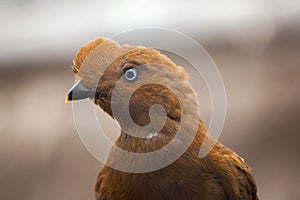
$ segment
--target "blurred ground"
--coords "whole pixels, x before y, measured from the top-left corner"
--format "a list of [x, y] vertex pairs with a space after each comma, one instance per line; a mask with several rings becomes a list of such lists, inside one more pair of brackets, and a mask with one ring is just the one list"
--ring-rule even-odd
[[[74, 81], [70, 67], [73, 57], [80, 45], [97, 36], [103, 36], [99, 32], [91, 30], [92, 34], [78, 34], [73, 45], [66, 45], [63, 50], [57, 50], [65, 53], [60, 55], [49, 53], [42, 48], [31, 49], [27, 47], [23, 50], [10, 51], [17, 48], [17, 41], [11, 46], [1, 45], [1, 52], [8, 50], [13, 53], [1, 58], [0, 69], [0, 177], [0, 199], [11, 200], [15, 199], [32, 200], [42, 199], [46, 200], [59, 199], [93, 199], [93, 189], [96, 177], [102, 166], [84, 148], [77, 135], [72, 116], [71, 104], [64, 104], [64, 96]], [[300, 148], [300, 95], [299, 91], [300, 81], [300, 27], [296, 22], [289, 23], [281, 23], [266, 44], [251, 42], [237, 44], [222, 34], [211, 39], [197, 34], [197, 27], [189, 33], [202, 44], [217, 64], [223, 77], [227, 94], [227, 116], [225, 126], [220, 139], [225, 145], [231, 148], [244, 158], [252, 168], [258, 185], [260, 199], [285, 200], [299, 199], [300, 195], [298, 180], [300, 179], [300, 162], [299, 158]], [[203, 116], [207, 118], [209, 110], [203, 105]], [[60, 43], [57, 47], [65, 46]], [[292, 20], [299, 22], [299, 18]], [[244, 34], [237, 35], [244, 38]], [[12, 54], [20, 52], [16, 56]], [[37, 54], [39, 57], [31, 56]]]

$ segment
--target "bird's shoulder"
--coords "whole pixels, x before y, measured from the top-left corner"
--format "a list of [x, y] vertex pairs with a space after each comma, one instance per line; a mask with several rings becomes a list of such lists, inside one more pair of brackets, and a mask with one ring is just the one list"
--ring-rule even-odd
[[227, 194], [228, 198], [233, 200], [237, 199], [238, 200], [242, 199], [243, 200], [258, 200], [256, 184], [251, 172], [251, 168], [245, 163], [244, 159], [231, 150], [226, 147], [220, 143], [217, 143], [212, 151], [212, 155], [217, 177], [224, 190]]

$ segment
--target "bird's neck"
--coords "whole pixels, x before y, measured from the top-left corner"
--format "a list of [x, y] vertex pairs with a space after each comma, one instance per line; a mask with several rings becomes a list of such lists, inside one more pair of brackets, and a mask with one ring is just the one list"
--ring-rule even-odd
[[[172, 141], [178, 132], [178, 127], [180, 126], [180, 122], [175, 122], [172, 120], [167, 120], [165, 125], [161, 131], [157, 133], [150, 133], [143, 138], [134, 137], [134, 136], [127, 134], [122, 130], [119, 137], [115, 143], [115, 146], [122, 149], [130, 152], [141, 153], [145, 153], [150, 152], [161, 149]], [[193, 145], [197, 144], [198, 146], [202, 144], [206, 135], [207, 130], [203, 122], [200, 117], [192, 123], [197, 125], [196, 133], [189, 133], [189, 129], [185, 129], [188, 133], [184, 133], [188, 137], [193, 137], [192, 142], [189, 149], [194, 148]], [[200, 149], [200, 146], [196, 148]]]

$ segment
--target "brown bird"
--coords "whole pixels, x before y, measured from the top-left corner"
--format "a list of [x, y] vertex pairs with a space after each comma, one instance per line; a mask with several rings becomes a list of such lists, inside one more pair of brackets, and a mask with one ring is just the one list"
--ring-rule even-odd
[[[97, 200], [184, 199], [219, 200], [258, 200], [256, 185], [250, 169], [241, 157], [220, 143], [209, 137], [204, 124], [197, 113], [198, 107], [195, 93], [188, 82], [188, 76], [183, 68], [173, 63], [168, 57], [153, 49], [126, 45], [121, 46], [110, 40], [101, 38], [90, 42], [81, 48], [74, 60], [73, 71], [79, 82], [68, 92], [66, 101], [71, 101], [89, 98], [94, 100], [95, 104], [100, 106], [105, 112], [118, 121], [122, 129], [119, 138], [115, 141], [115, 146], [128, 152], [139, 153], [153, 152], [162, 148], [174, 141], [175, 149], [192, 138], [191, 142], [186, 150], [172, 163], [159, 169], [142, 173], [126, 172], [115, 169], [109, 166], [123, 164], [128, 166], [132, 163], [139, 164], [130, 158], [126, 157], [113, 147], [107, 160], [107, 164], [102, 169], [98, 177], [95, 189], [95, 196]], [[135, 130], [122, 116], [127, 110], [121, 106], [117, 106], [115, 110], [111, 109], [113, 103], [122, 105], [121, 99], [117, 98], [112, 102], [114, 89], [118, 91], [119, 95], [129, 95], [135, 85], [142, 84], [145, 79], [151, 79], [152, 83], [139, 86], [132, 94], [129, 101], [129, 108], [130, 116], [136, 125], [149, 128], [143, 133], [145, 137], [138, 137], [128, 133]], [[148, 125], [156, 122], [149, 115], [149, 109], [157, 103], [165, 108], [165, 120], [161, 129], [153, 133], [154, 128]], [[211, 144], [216, 143], [205, 158], [199, 158], [199, 149], [204, 142]], [[153, 110], [154, 116], [159, 117], [164, 113]], [[126, 84], [115, 89], [119, 80]], [[180, 129], [185, 113], [187, 121]], [[180, 138], [176, 134], [179, 129], [183, 131]], [[163, 159], [168, 160], [169, 153], [162, 155]], [[146, 167], [150, 166], [155, 161], [149, 161]], [[195, 135], [191, 134], [194, 126]], [[114, 116], [116, 111], [119, 116]], [[209, 138], [206, 142], [205, 136]]]

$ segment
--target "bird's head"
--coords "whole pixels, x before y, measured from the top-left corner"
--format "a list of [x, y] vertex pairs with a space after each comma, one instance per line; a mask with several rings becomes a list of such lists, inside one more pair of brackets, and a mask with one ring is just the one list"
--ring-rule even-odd
[[[143, 47], [125, 45], [121, 46], [110, 40], [101, 38], [90, 42], [79, 50], [74, 60], [73, 72], [79, 81], [74, 85], [67, 94], [66, 101], [71, 101], [89, 98], [94, 100], [95, 104], [99, 105], [103, 110], [118, 121], [123, 129], [128, 119], [128, 110], [131, 119], [138, 125], [144, 127], [148, 125], [154, 119], [160, 119], [157, 115], [164, 115], [165, 121], [170, 126], [164, 126], [165, 132], [175, 132], [165, 129], [176, 129], [176, 124], [180, 122], [182, 113], [181, 108], [182, 101], [187, 103], [191, 110], [198, 110], [197, 106], [196, 95], [188, 82], [188, 76], [183, 68], [174, 64], [168, 57], [156, 50]], [[153, 105], [161, 105], [164, 109], [164, 113], [159, 109], [152, 109], [154, 118], [149, 117], [149, 111]]]

